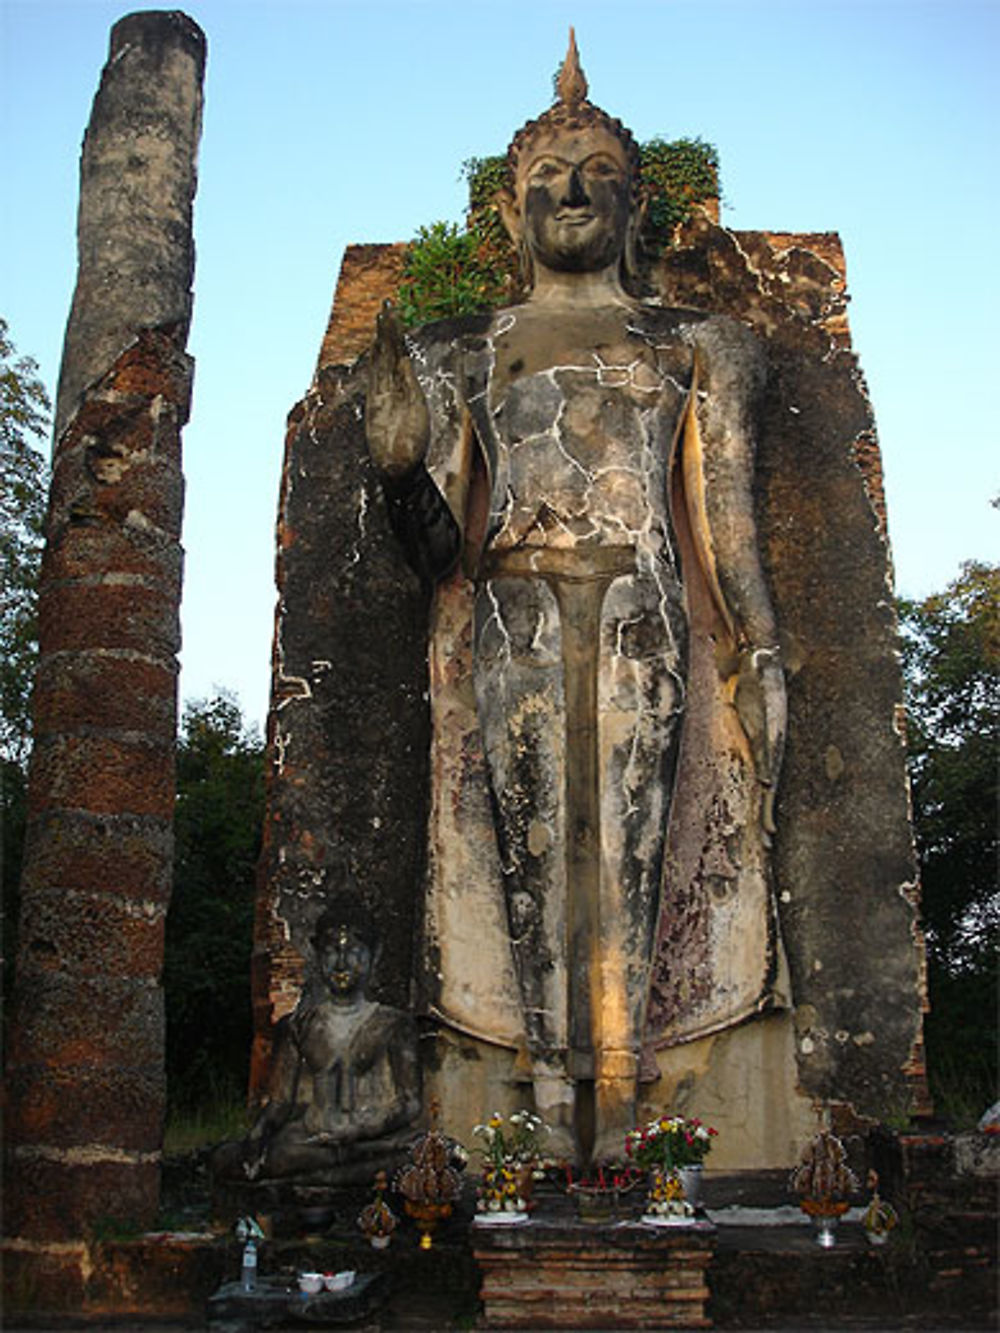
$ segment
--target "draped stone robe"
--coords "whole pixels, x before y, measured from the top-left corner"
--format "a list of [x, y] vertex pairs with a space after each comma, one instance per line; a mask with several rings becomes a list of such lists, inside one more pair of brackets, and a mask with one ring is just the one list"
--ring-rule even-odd
[[517, 349], [518, 309], [499, 312], [482, 334], [426, 327], [411, 338], [410, 349], [430, 411], [432, 436], [427, 466], [464, 538], [464, 566], [437, 590], [431, 652], [434, 788], [431, 820], [426, 1007], [457, 1030], [518, 1050], [526, 1078], [594, 1079], [634, 1085], [642, 1052], [649, 1072], [656, 1048], [727, 1026], [772, 1003], [778, 951], [762, 830], [762, 779], [773, 785], [781, 755], [737, 707], [741, 653], [752, 647], [737, 609], [750, 604], [768, 620], [769, 606], [755, 546], [719, 562], [734, 543], [715, 534], [732, 521], [752, 526], [753, 410], [763, 374], [757, 342], [741, 324], [696, 312], [622, 306], [617, 338], [559, 355], [560, 364], [501, 378]]

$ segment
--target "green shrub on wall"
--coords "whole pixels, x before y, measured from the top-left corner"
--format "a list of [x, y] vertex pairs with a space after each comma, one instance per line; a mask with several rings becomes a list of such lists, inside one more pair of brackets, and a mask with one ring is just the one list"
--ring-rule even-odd
[[[399, 314], [405, 326], [411, 327], [437, 319], [479, 312], [516, 300], [520, 285], [516, 252], [504, 228], [495, 200], [506, 181], [506, 156], [500, 155], [466, 160], [462, 169], [469, 186], [469, 206], [464, 227], [440, 221], [421, 228], [410, 247], [398, 296]], [[694, 206], [718, 195], [718, 155], [715, 148], [702, 140], [684, 138], [669, 142], [656, 138], [640, 146], [646, 207], [641, 236], [644, 253], [653, 260], [675, 241], [679, 227], [689, 219]]]
[[507, 287], [507, 272], [497, 265], [494, 257], [474, 229], [461, 230], [457, 225], [439, 221], [420, 229], [409, 250], [402, 283], [398, 295], [398, 309], [403, 324], [408, 327], [451, 316], [468, 314], [500, 304]]
[[644, 249], [652, 256], [658, 255], [674, 241], [679, 227], [688, 221], [695, 206], [719, 195], [719, 158], [715, 147], [699, 138], [683, 138], [670, 142], [655, 138], [640, 146], [643, 186], [646, 198], [646, 210], [641, 236]]

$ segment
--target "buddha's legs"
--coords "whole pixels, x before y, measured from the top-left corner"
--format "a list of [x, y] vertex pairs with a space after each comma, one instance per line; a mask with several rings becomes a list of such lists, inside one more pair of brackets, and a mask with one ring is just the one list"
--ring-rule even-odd
[[481, 591], [477, 619], [477, 695], [503, 862], [512, 944], [522, 995], [538, 1110], [573, 1134], [580, 1157], [619, 1155], [625, 1130], [632, 1124], [650, 949], [655, 923], [681, 700], [678, 637], [671, 622], [679, 611], [660, 578], [620, 573], [634, 565], [632, 552], [592, 551], [578, 574], [493, 578]]
[[537, 1108], [556, 1132], [553, 1152], [573, 1153], [574, 1086], [566, 1068], [567, 1029], [567, 975], [564, 922], [566, 907], [565, 741], [563, 679], [557, 602], [545, 581], [536, 578], [496, 578], [481, 587], [477, 600], [475, 684], [503, 876], [512, 953], [519, 984]]
[[678, 586], [659, 569], [618, 579], [607, 590], [601, 608], [596, 678], [598, 816], [600, 828], [598, 918], [592, 959], [595, 1067], [595, 1158], [604, 1159], [622, 1156], [625, 1132], [634, 1125], [640, 1058], [653, 942], [655, 937], [663, 873], [663, 859], [679, 746], [683, 705], [687, 626]]

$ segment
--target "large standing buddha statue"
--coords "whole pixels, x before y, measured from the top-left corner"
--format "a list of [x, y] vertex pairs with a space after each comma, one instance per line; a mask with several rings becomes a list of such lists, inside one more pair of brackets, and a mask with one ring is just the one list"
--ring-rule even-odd
[[[432, 648], [435, 747], [451, 746], [451, 764], [431, 763], [437, 785], [432, 808], [430, 932], [438, 943], [437, 1016], [460, 1031], [519, 1050], [518, 1068], [556, 1132], [556, 1146], [583, 1159], [618, 1154], [658, 1044], [737, 1023], [773, 1001], [777, 948], [766, 858], [785, 727], [785, 690], [772, 605], [759, 557], [752, 493], [756, 409], [765, 374], [760, 344], [745, 326], [729, 318], [641, 301], [630, 293], [642, 203], [638, 147], [627, 129], [591, 103], [572, 39], [553, 107], [518, 131], [508, 151], [509, 183], [498, 203], [531, 285], [524, 304], [402, 336], [389, 309], [380, 318], [369, 382], [366, 433], [395, 521], [414, 566], [441, 583]], [[485, 845], [482, 811], [469, 811], [451, 729], [470, 678], [494, 841]], [[701, 944], [679, 954], [684, 903], [693, 882], [721, 905]]]

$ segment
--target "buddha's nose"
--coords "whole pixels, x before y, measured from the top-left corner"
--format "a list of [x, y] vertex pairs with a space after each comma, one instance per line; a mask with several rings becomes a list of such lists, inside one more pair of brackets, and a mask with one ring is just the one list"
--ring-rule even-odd
[[565, 205], [573, 207], [581, 207], [589, 202], [580, 172], [577, 167], [573, 167], [570, 172], [566, 190], [563, 201]]

